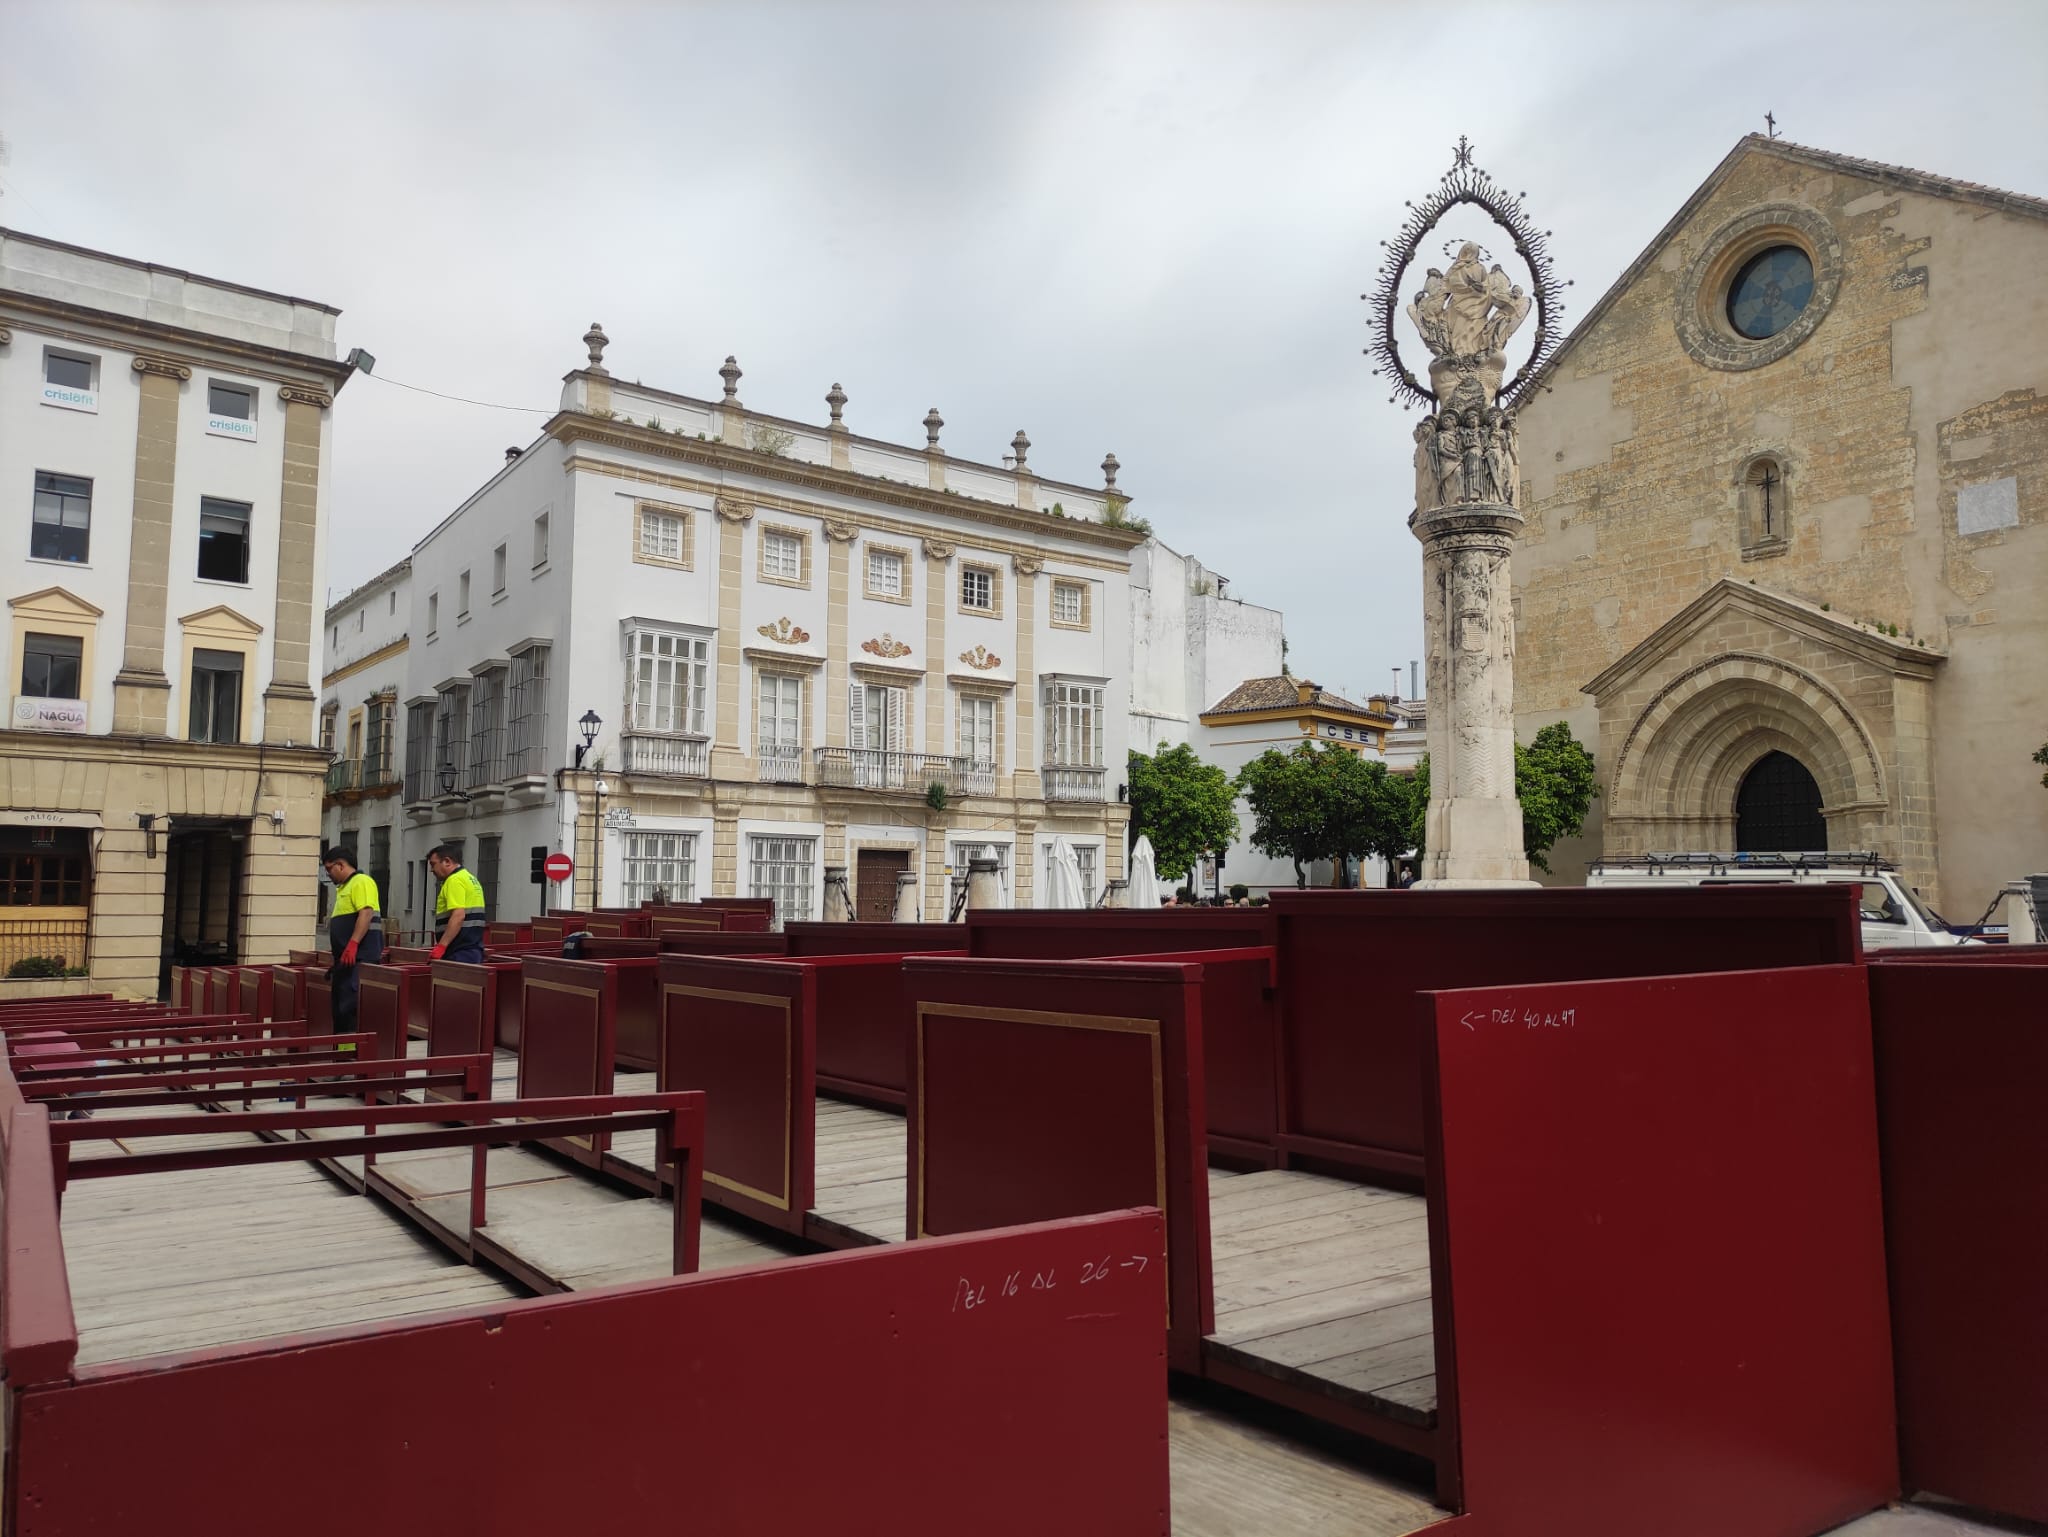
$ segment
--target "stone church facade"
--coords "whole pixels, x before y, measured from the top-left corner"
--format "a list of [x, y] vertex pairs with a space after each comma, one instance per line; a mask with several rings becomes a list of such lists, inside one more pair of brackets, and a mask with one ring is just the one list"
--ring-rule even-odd
[[1576, 329], [1521, 413], [1525, 529], [1514, 558], [1517, 735], [1562, 718], [1597, 751], [1601, 792], [1584, 836], [1551, 861], [1566, 881], [1598, 854], [1809, 846], [1882, 852], [1954, 920], [1972, 920], [2006, 879], [2048, 868], [2048, 793], [2031, 758], [2048, 728], [2048, 202], [1752, 136], [1730, 154]]

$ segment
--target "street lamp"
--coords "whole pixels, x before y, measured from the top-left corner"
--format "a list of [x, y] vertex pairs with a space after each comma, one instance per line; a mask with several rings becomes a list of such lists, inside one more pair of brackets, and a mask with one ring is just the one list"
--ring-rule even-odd
[[580, 769], [587, 754], [593, 745], [601, 729], [602, 721], [594, 710], [586, 710], [579, 722], [583, 740], [575, 754], [575, 767]]

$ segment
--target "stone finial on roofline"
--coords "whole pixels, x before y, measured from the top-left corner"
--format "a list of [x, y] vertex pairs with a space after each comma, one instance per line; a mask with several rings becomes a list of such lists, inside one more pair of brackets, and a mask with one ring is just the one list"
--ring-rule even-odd
[[927, 434], [927, 443], [928, 451], [936, 452], [940, 445], [940, 431], [945, 424], [935, 406], [930, 408], [922, 422]]
[[825, 398], [829, 408], [831, 425], [835, 427], [842, 425], [843, 408], [848, 398], [838, 382], [834, 382]]
[[724, 384], [723, 390], [725, 402], [735, 406], [740, 404], [737, 395], [737, 384], [743, 373], [737, 364], [735, 356], [729, 354], [719, 372]]
[[1013, 439], [1012, 446], [1015, 462], [1015, 469], [1025, 470], [1030, 442], [1024, 431], [1020, 428]]
[[588, 352], [587, 371], [599, 375], [609, 375], [603, 364], [603, 353], [610, 340], [598, 322], [593, 321], [589, 329], [582, 338]]
[[1100, 465], [1104, 475], [1105, 489], [1113, 491], [1116, 487], [1116, 478], [1120, 467], [1118, 459], [1114, 453], [1110, 451]]

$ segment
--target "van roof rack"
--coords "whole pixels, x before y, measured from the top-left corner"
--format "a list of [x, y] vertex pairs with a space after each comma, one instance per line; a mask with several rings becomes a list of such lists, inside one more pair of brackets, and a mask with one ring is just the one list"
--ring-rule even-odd
[[1631, 869], [1660, 873], [1666, 870], [1705, 871], [1715, 874], [1762, 870], [1791, 872], [1848, 870], [1864, 874], [1895, 870], [1896, 864], [1874, 851], [1818, 851], [1720, 852], [1667, 852], [1603, 857], [1588, 862], [1588, 870]]

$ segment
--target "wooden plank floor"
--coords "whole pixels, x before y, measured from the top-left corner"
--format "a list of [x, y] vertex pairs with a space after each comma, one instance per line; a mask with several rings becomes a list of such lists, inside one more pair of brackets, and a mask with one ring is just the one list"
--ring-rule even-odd
[[1419, 1427], [1435, 1424], [1436, 1398], [1426, 1206], [1422, 1198], [1297, 1171], [1262, 1171], [1217, 1184], [1213, 1170], [1210, 1207], [1216, 1329], [1204, 1349], [1239, 1365]]
[[[469, 1306], [523, 1294], [493, 1274], [468, 1267], [423, 1241], [382, 1207], [342, 1188], [313, 1165], [296, 1163], [136, 1175], [74, 1182], [63, 1196], [62, 1231], [83, 1365]], [[113, 1153], [254, 1143], [253, 1137], [198, 1132], [190, 1137], [152, 1138], [132, 1144], [80, 1143], [74, 1151], [79, 1160]]]

